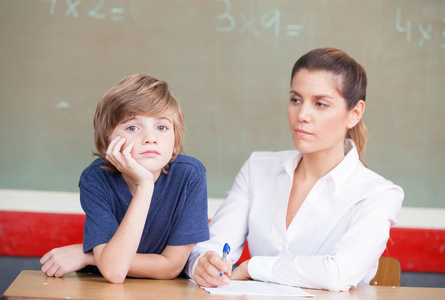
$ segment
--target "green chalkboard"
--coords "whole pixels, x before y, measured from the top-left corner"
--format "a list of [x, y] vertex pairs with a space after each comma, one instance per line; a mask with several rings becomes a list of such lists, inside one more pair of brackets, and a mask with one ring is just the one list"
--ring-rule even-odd
[[207, 166], [209, 197], [224, 197], [240, 168], [251, 152], [257, 150], [275, 151], [293, 148], [286, 117], [291, 66], [299, 56], [316, 47], [330, 46], [343, 49], [364, 65], [368, 73], [369, 85], [365, 120], [370, 132], [366, 160], [370, 168], [403, 187], [406, 193], [405, 206], [445, 207], [444, 161], [445, 140], [443, 115], [445, 111], [445, 2], [424, 0], [315, 1], [281, 0], [179, 0], [175, 1], [73, 0], [0, 0], [0, 85], [1, 119], [0, 188], [9, 189], [77, 191], [77, 184], [80, 173], [92, 160], [93, 142], [92, 118], [98, 101], [106, 91], [120, 79], [133, 73], [146, 73], [168, 82], [185, 112], [187, 129], [186, 153], [199, 159]]

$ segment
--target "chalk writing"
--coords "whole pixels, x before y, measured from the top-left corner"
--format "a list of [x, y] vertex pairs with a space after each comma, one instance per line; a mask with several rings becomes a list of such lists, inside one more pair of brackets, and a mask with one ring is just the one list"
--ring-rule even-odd
[[423, 46], [423, 41], [426, 40], [431, 40], [431, 38], [429, 34], [430, 33], [432, 29], [432, 25], [430, 23], [427, 28], [428, 29], [424, 29], [423, 25], [419, 23], [418, 26], [419, 31], [420, 31], [422, 36], [418, 43], [420, 45], [418, 46]]
[[62, 101], [60, 102], [55, 105], [56, 109], [68, 108], [70, 107], [70, 103], [65, 101]]
[[74, 16], [72, 17], [78, 18], [79, 16], [76, 10], [76, 7], [80, 4], [81, 0], [77, 0], [73, 3], [72, 4], [71, 0], [66, 0], [66, 4], [68, 5], [68, 8], [65, 13], [65, 16], [69, 17], [71, 13]]
[[274, 29], [274, 33], [275, 37], [278, 37], [280, 32], [280, 11], [277, 9], [273, 9], [273, 10], [261, 16], [261, 25], [267, 28], [271, 28], [272, 26]]
[[[224, 11], [217, 17], [220, 22], [220, 26], [216, 28], [218, 32], [234, 32], [239, 26], [239, 34], [252, 34], [256, 36], [260, 36], [261, 30], [270, 28], [273, 29], [273, 34], [276, 38], [280, 37], [281, 23], [281, 12], [277, 9], [273, 9], [259, 16], [253, 16], [249, 17], [244, 14], [239, 14], [239, 20], [240, 26], [237, 25], [237, 19], [232, 12], [232, 5], [230, 0], [214, 0], [217, 2], [222, 2], [224, 5]], [[300, 35], [301, 31], [304, 29], [302, 25], [286, 25], [287, 32], [287, 36], [291, 36], [295, 37]]]
[[400, 8], [397, 8], [396, 13], [396, 29], [397, 31], [402, 33], [406, 32], [406, 38], [407, 42], [411, 42], [411, 21], [407, 20], [405, 25], [400, 24], [402, 23], [401, 18], [402, 20], [402, 13]]
[[[110, 19], [114, 21], [123, 21], [123, 8], [110, 8], [110, 14], [107, 15], [105, 5], [106, 0], [96, 0], [93, 4], [92, 8], [88, 11], [87, 16], [100, 20], [105, 19], [109, 16]], [[78, 13], [78, 7], [81, 5], [89, 5], [91, 8], [92, 1], [82, 3], [82, 0], [65, 0], [65, 5], [62, 6], [66, 9], [64, 13], [65, 17], [71, 17], [76, 19], [82, 16]], [[58, 7], [58, 0], [38, 0], [41, 2], [50, 2], [50, 15], [53, 16], [56, 14], [56, 7]]]
[[224, 12], [218, 16], [218, 19], [222, 21], [226, 21], [225, 20], [229, 22], [229, 24], [223, 27], [218, 27], [218, 29], [217, 30], [221, 32], [229, 32], [234, 30], [236, 26], [236, 22], [234, 18], [230, 13], [231, 9], [231, 4], [229, 0], [215, 0], [218, 2], [223, 1], [226, 7], [226, 8]]
[[299, 25], [287, 25], [287, 35], [290, 36], [299, 36], [301, 31], [303, 30], [303, 26]]
[[105, 1], [106, 0], [101, 0], [94, 9], [88, 12], [88, 15], [92, 17], [94, 17], [100, 19], [104, 19], [106, 18], [106, 14], [105, 13], [101, 13], [99, 12], [101, 9]]
[[[406, 42], [411, 43], [413, 34], [412, 27], [412, 21], [408, 19], [404, 22], [402, 15], [402, 11], [399, 7], [396, 10], [396, 23], [395, 25], [397, 32], [406, 33]], [[420, 37], [417, 43], [418, 47], [422, 47], [428, 42], [432, 42], [433, 25], [429, 21], [427, 26], [418, 21], [417, 26], [418, 33], [420, 33]], [[440, 45], [440, 49], [445, 49], [445, 44], [443, 41]], [[445, 31], [442, 31], [442, 37], [445, 37]], [[443, 23], [445, 24], [445, 19], [443, 19]]]

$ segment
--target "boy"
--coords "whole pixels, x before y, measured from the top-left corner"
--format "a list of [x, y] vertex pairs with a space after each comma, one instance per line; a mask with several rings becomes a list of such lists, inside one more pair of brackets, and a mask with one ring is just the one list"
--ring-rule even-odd
[[99, 103], [94, 117], [95, 143], [99, 158], [83, 171], [79, 183], [81, 205], [86, 214], [84, 233], [83, 252], [80, 244], [54, 249], [43, 256], [41, 260], [43, 272], [50, 276], [60, 277], [69, 272], [76, 271], [88, 265], [96, 265], [101, 274], [111, 283], [122, 283], [127, 276], [146, 278], [170, 279], [179, 275], [183, 268], [194, 244], [208, 239], [206, 171], [203, 165], [196, 159], [180, 154], [183, 150], [184, 126], [184, 118], [178, 103], [169, 91], [167, 83], [146, 75], [133, 75], [123, 79], [108, 91]]

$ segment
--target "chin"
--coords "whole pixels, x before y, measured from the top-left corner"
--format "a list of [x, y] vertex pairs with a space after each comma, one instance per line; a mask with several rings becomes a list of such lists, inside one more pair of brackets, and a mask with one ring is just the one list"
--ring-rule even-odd
[[308, 150], [312, 147], [306, 142], [304, 142], [299, 140], [295, 141], [294, 139], [294, 145], [295, 149], [303, 153], [308, 152]]

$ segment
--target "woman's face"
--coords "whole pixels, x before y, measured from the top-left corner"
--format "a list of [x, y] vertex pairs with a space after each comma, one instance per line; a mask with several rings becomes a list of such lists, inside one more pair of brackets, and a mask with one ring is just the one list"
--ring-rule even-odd
[[344, 141], [347, 130], [357, 124], [363, 111], [358, 116], [356, 108], [348, 111], [345, 100], [337, 90], [336, 86], [338, 78], [329, 72], [321, 71], [309, 71], [306, 69], [302, 69], [293, 76], [290, 94], [290, 101], [288, 107], [288, 117], [292, 138], [296, 149], [305, 154], [312, 154], [316, 153], [327, 154], [336, 153], [334, 154], [344, 153]]

